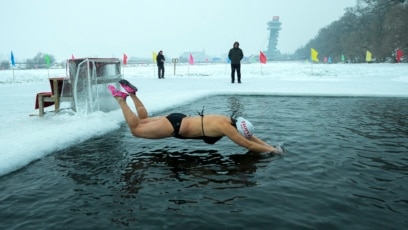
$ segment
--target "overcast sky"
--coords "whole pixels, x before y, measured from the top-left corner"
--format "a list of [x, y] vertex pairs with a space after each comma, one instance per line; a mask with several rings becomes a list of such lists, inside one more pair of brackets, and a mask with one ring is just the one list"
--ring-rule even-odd
[[0, 60], [9, 59], [11, 49], [16, 60], [32, 58], [39, 52], [52, 54], [59, 62], [69, 58], [72, 54], [76, 57], [122, 57], [124, 52], [130, 57], [151, 57], [152, 51], [162, 50], [167, 58], [178, 57], [181, 53], [191, 51], [205, 51], [208, 55], [221, 57], [227, 53], [234, 41], [239, 41], [245, 55], [258, 54], [260, 50], [266, 50], [269, 34], [267, 23], [274, 16], [279, 16], [282, 27], [279, 35], [277, 48], [283, 53], [291, 53], [317, 35], [319, 30], [342, 17], [345, 7], [354, 7], [357, 0], [296, 0], [292, 1], [280, 0], [147, 0], [118, 0], [114, 1], [100, 0], [69, 0], [65, 1], [53, 0], [15, 0], [11, 1], [1, 1], [0, 6], [1, 36], [0, 45]]

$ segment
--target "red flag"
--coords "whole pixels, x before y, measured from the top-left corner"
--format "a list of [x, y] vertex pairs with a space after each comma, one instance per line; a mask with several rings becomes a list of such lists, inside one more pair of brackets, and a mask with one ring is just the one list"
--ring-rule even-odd
[[190, 52], [189, 60], [189, 64], [192, 65], [194, 64], [194, 59], [191, 53]]
[[72, 61], [73, 60], [75, 59], [75, 58], [73, 54], [71, 56]]
[[127, 63], [128, 56], [125, 54], [123, 54], [123, 64], [126, 65]]
[[260, 62], [264, 64], [266, 64], [267, 58], [263, 52], [261, 50], [260, 53]]
[[400, 49], [399, 48], [396, 52], [396, 60], [397, 62], [401, 62], [401, 59], [403, 55], [403, 51]]

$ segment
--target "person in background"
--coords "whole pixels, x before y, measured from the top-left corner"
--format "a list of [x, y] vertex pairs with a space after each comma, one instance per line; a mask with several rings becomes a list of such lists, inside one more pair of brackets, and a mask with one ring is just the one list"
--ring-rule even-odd
[[243, 58], [244, 57], [242, 49], [239, 48], [239, 44], [236, 40], [233, 45], [233, 48], [229, 50], [228, 57], [231, 62], [231, 83], [234, 83], [235, 81], [235, 70], [237, 73], [238, 83], [241, 83], [241, 66], [240, 62]]
[[163, 54], [163, 52], [161, 49], [156, 57], [156, 61], [158, 68], [158, 78], [160, 79], [164, 79], [164, 73], [165, 71], [164, 66], [165, 58]]
[[[204, 115], [203, 111], [197, 116], [187, 116], [181, 113], [171, 113], [166, 116], [149, 117], [147, 111], [142, 102], [136, 95], [138, 89], [126, 80], [122, 78], [119, 82], [122, 87], [127, 93], [117, 90], [112, 84], [107, 87], [118, 103], [123, 113], [125, 119], [132, 134], [136, 137], [151, 139], [160, 139], [169, 137], [173, 137], [181, 139], [196, 139], [201, 140], [208, 144], [213, 144], [220, 140], [222, 137], [226, 136], [235, 143], [247, 149], [252, 152], [261, 153], [283, 153], [283, 151], [279, 146], [276, 148], [270, 145], [253, 135], [254, 129], [253, 124], [244, 118], [240, 117], [235, 118], [217, 114], [212, 114]], [[136, 114], [131, 110], [126, 101], [128, 95], [132, 100], [136, 109]]]

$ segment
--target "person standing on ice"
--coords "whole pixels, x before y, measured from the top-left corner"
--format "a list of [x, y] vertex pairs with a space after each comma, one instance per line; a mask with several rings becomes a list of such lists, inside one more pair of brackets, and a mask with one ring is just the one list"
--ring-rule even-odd
[[[142, 102], [136, 95], [138, 89], [126, 80], [122, 78], [119, 82], [122, 87], [127, 93], [118, 90], [113, 85], [109, 85], [108, 89], [117, 101], [123, 113], [125, 119], [132, 134], [136, 137], [151, 139], [160, 139], [169, 137], [173, 137], [181, 139], [195, 139], [202, 140], [206, 143], [213, 144], [220, 140], [225, 135], [235, 143], [247, 149], [252, 152], [263, 153], [284, 153], [280, 147], [275, 148], [254, 135], [253, 136], [254, 128], [251, 122], [241, 117], [229, 117], [217, 114], [212, 114], [204, 115], [203, 111], [197, 116], [187, 116], [181, 113], [171, 113], [166, 116], [149, 117], [147, 111]], [[132, 100], [136, 108], [136, 114], [131, 110], [126, 101], [128, 95]]]
[[156, 57], [156, 61], [158, 68], [158, 78], [160, 79], [164, 79], [164, 73], [165, 71], [164, 66], [165, 58], [163, 54], [163, 52], [161, 49]]
[[233, 48], [229, 50], [228, 57], [231, 62], [231, 83], [235, 83], [235, 70], [237, 73], [238, 83], [241, 83], [241, 66], [240, 62], [243, 58], [244, 57], [242, 49], [239, 48], [239, 44], [236, 40], [233, 45]]

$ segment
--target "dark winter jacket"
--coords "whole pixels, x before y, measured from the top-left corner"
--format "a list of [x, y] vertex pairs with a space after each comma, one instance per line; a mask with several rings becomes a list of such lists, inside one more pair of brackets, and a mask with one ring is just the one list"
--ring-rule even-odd
[[243, 53], [243, 51], [238, 47], [236, 48], [234, 48], [230, 49], [229, 53], [228, 54], [229, 59], [231, 60], [231, 64], [240, 64], [240, 62], [244, 56]]
[[156, 57], [156, 60], [157, 66], [164, 66], [164, 63], [165, 59], [164, 55], [163, 55], [159, 53]]

